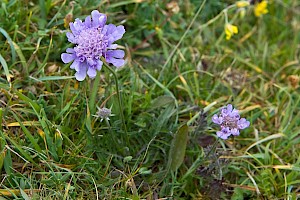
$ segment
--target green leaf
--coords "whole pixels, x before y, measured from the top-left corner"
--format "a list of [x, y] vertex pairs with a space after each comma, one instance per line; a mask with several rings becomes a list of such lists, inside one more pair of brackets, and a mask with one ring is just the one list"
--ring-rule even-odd
[[151, 107], [151, 109], [154, 109], [162, 107], [169, 104], [174, 104], [174, 102], [175, 102], [173, 97], [165, 95], [164, 96], [160, 96], [154, 100], [153, 101]]
[[188, 126], [185, 124], [179, 128], [172, 141], [172, 143], [169, 156], [169, 161], [171, 170], [176, 171], [180, 166], [183, 162], [185, 154], [187, 142], [188, 140]]

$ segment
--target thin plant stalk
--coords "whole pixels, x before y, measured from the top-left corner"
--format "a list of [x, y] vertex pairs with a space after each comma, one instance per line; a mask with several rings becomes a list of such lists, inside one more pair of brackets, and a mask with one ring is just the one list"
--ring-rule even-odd
[[[104, 120], [108, 128], [108, 131], [110, 135], [109, 140], [111, 143], [115, 142], [116, 140], [114, 139], [116, 139], [114, 134], [113, 133], [112, 129], [110, 125], [109, 120], [110, 119], [106, 118]], [[117, 147], [118, 147], [118, 145], [114, 145]]]
[[110, 120], [106, 118], [104, 119], [107, 126], [110, 134], [112, 135], [112, 131], [109, 121]]
[[121, 100], [119, 87], [118, 83], [118, 79], [116, 74], [114, 70], [104, 62], [103, 62], [105, 67], [113, 74], [115, 80], [116, 90], [117, 97], [118, 101], [119, 107], [121, 111], [120, 113], [122, 121], [126, 136], [126, 140], [127, 144], [129, 144], [128, 133], [127, 134], [127, 129], [125, 121], [124, 113], [123, 112]]

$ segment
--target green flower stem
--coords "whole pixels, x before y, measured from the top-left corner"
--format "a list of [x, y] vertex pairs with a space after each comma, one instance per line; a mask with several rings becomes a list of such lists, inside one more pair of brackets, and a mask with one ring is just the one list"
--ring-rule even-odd
[[[109, 140], [111, 143], [112, 145], [115, 141], [116, 142], [115, 134], [114, 134], [109, 122], [109, 120], [110, 119], [106, 118], [104, 120], [108, 128], [108, 131], [110, 135]], [[117, 146], [118, 148], [118, 145], [114, 145]]]
[[91, 87], [92, 88], [91, 91], [89, 102], [89, 106], [90, 112], [91, 114], [95, 114], [96, 108], [95, 101], [96, 103], [96, 98], [98, 91], [98, 89], [100, 81], [100, 73], [96, 73], [98, 74], [92, 82]]
[[107, 126], [110, 134], [112, 135], [112, 131], [109, 121], [107, 120], [110, 120], [106, 118], [104, 119]]
[[127, 144], [129, 144], [128, 133], [127, 134], [127, 129], [125, 121], [125, 118], [123, 112], [121, 101], [120, 92], [118, 84], [118, 79], [116, 74], [114, 70], [104, 62], [103, 62], [105, 67], [113, 74], [115, 81], [116, 86], [116, 90], [118, 101], [120, 112], [122, 120], [123, 125], [126, 135], [126, 140]]

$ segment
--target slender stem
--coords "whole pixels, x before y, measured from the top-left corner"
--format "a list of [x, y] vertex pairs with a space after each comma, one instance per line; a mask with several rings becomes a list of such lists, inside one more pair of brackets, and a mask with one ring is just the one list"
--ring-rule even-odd
[[106, 118], [104, 119], [107, 126], [110, 134], [112, 135], [112, 131], [109, 121], [107, 120], [110, 120]]
[[[109, 122], [107, 118], [104, 119], [106, 124], [108, 128], [109, 136], [109, 142], [112, 144], [114, 144], [115, 141], [116, 143], [116, 141], [115, 134], [113, 132]], [[115, 142], [115, 145], [114, 146], [118, 147], [118, 144], [117, 146]]]
[[96, 98], [98, 91], [98, 89], [100, 81], [100, 73], [97, 73], [97, 75], [93, 81], [92, 79], [91, 88], [92, 88], [91, 91], [89, 102], [89, 106], [90, 112], [91, 114], [95, 114], [96, 107], [95, 102], [96, 102]]
[[118, 101], [120, 112], [122, 120], [123, 125], [126, 135], [126, 140], [127, 144], [129, 144], [128, 133], [127, 134], [127, 129], [125, 121], [125, 119], [122, 107], [121, 101], [120, 92], [118, 84], [118, 79], [116, 74], [114, 70], [104, 62], [103, 62], [105, 67], [113, 74], [115, 81], [116, 86], [116, 90]]

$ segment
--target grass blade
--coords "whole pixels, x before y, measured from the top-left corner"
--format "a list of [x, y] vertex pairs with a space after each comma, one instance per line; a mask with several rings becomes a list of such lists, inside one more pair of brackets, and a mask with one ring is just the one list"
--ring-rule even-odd
[[11, 88], [11, 78], [10, 80], [11, 74], [10, 76], [8, 66], [5, 60], [0, 53], [0, 62], [3, 67], [6, 77], [7, 80]]
[[247, 148], [245, 152], [245, 153], [247, 152], [252, 148], [257, 145], [266, 141], [278, 138], [284, 137], [285, 135], [281, 133], [276, 134], [272, 135], [271, 135], [254, 143]]
[[8, 33], [2, 28], [0, 26], [0, 31], [6, 38], [10, 46], [12, 55], [12, 61], [13, 63], [16, 62], [16, 53], [15, 49], [14, 44]]
[[29, 130], [23, 125], [21, 121], [15, 113], [11, 112], [16, 120], [17, 120], [20, 126], [24, 132], [26, 136], [29, 140], [37, 152], [38, 151], [40, 154], [42, 151], [42, 150], [36, 141], [36, 140], [31, 134]]
[[45, 76], [47, 77], [42, 77], [37, 79], [37, 80], [42, 81], [46, 81], [61, 80], [72, 79], [75, 77], [73, 76]]
[[41, 109], [39, 105], [35, 102], [26, 96], [21, 93], [17, 91], [15, 91], [16, 95], [29, 105], [33, 107], [37, 112], [40, 112]]
[[27, 77], [29, 76], [29, 75], [27, 63], [23, 53], [21, 49], [17, 44], [13, 42], [14, 47], [20, 59], [21, 63], [23, 67], [23, 74], [24, 72]]

